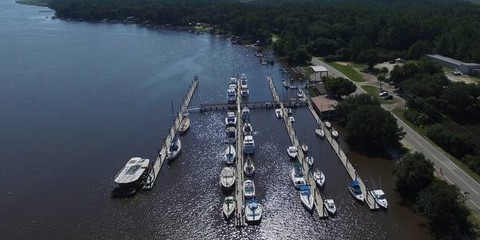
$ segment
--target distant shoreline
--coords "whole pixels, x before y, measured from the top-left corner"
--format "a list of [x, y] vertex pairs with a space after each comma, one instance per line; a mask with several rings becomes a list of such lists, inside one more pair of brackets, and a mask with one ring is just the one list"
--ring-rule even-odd
[[15, 0], [15, 3], [25, 5], [29, 5], [43, 7], [48, 7], [48, 1], [46, 0]]

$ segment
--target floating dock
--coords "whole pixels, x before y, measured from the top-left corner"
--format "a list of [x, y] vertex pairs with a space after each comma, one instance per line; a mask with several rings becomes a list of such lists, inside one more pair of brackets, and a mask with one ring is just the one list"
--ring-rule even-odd
[[360, 177], [353, 165], [350, 163], [344, 152], [336, 140], [332, 136], [330, 130], [326, 129], [325, 125], [316, 112], [313, 108], [310, 101], [308, 102], [309, 106], [308, 107], [315, 119], [319, 127], [324, 130], [325, 134], [325, 138], [328, 140], [334, 151], [350, 176], [352, 180], [356, 179], [359, 183], [366, 203], [371, 210], [379, 209], [379, 205], [375, 201], [372, 195], [370, 194], [368, 189], [363, 181]]
[[184, 97], [182, 106], [179, 112], [176, 117], [175, 121], [169, 132], [161, 149], [154, 164], [152, 169], [149, 174], [147, 182], [143, 188], [147, 190], [152, 189], [157, 177], [164, 162], [167, 154], [167, 150], [175, 136], [177, 132], [184, 117], [184, 113], [187, 112], [190, 103], [194, 93], [198, 85], [199, 81], [197, 76], [195, 76], [194, 80], [191, 84], [187, 93]]
[[[201, 104], [199, 107], [190, 109], [189, 111], [196, 111], [194, 110], [201, 112], [211, 111], [215, 111], [232, 110], [237, 108], [237, 105], [233, 104], [216, 103], [212, 103], [210, 104]], [[265, 108], [269, 109], [270, 108], [279, 108], [281, 103], [277, 102], [247, 102], [241, 104], [241, 107], [247, 107], [250, 109]], [[308, 103], [305, 101], [301, 101], [297, 100], [299, 101], [284, 101], [282, 102], [285, 107], [289, 107], [291, 108], [308, 106]]]
[[[246, 225], [244, 213], [245, 201], [243, 188], [243, 184], [245, 180], [244, 176], [243, 167], [244, 162], [243, 159], [243, 132], [242, 134], [243, 121], [241, 111], [242, 110], [241, 105], [241, 94], [237, 94], [236, 109], [237, 120], [236, 133], [236, 145], [237, 157], [235, 165], [236, 167], [236, 175], [235, 198], [236, 202], [235, 223], [235, 227], [242, 227]], [[240, 89], [241, 85], [237, 82], [237, 93], [240, 93]]]
[[315, 208], [320, 218], [328, 217], [328, 214], [324, 207], [323, 199], [317, 186], [313, 178], [312, 174], [310, 174], [309, 167], [305, 160], [305, 156], [302, 150], [294, 129], [292, 123], [288, 120], [289, 117], [282, 102], [281, 102], [272, 79], [269, 75], [267, 78], [272, 95], [273, 98], [276, 103], [279, 103], [281, 109], [284, 122], [286, 126], [289, 137], [291, 142], [298, 150], [298, 159], [302, 166], [303, 172], [306, 179], [310, 185], [312, 191], [314, 195]]

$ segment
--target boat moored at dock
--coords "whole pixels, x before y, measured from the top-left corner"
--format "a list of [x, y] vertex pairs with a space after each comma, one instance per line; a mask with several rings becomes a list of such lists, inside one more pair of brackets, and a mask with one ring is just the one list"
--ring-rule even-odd
[[245, 207], [245, 218], [246, 222], [251, 224], [255, 224], [260, 222], [262, 217], [262, 207], [260, 203], [258, 202], [256, 198], [248, 199]]
[[236, 151], [234, 146], [232, 145], [227, 145], [224, 156], [226, 164], [230, 164], [229, 165], [234, 163], [236, 156]]
[[249, 154], [254, 154], [255, 152], [255, 143], [252, 135], [246, 135], [243, 142], [243, 153], [248, 155]]
[[321, 188], [324, 186], [325, 180], [325, 176], [323, 172], [318, 169], [315, 169], [317, 170], [313, 173], [313, 177], [318, 187]]
[[248, 122], [250, 119], [250, 111], [248, 107], [243, 107], [242, 110], [242, 120], [246, 122]]
[[370, 191], [370, 193], [373, 197], [379, 206], [386, 209], [388, 208], [388, 203], [384, 193], [383, 190], [379, 189], [375, 190]]
[[243, 134], [244, 136], [251, 135], [252, 135], [253, 131], [253, 129], [250, 123], [246, 122], [244, 125], [242, 131], [243, 129]]
[[337, 130], [334, 129], [336, 128], [331, 128], [331, 134], [333, 138], [338, 138], [339, 135]]
[[288, 156], [292, 159], [296, 159], [297, 158], [298, 152], [297, 148], [294, 146], [290, 146], [287, 148], [287, 152]]
[[168, 149], [167, 148], [166, 160], [170, 162], [174, 160], [180, 153], [181, 149], [181, 142], [179, 137], [177, 136], [175, 136], [170, 145]]
[[325, 135], [325, 131], [324, 133], [323, 129], [315, 129], [315, 134], [319, 137], [323, 139]]
[[305, 159], [309, 167], [312, 167], [314, 162], [314, 158], [311, 156], [307, 156]]
[[310, 186], [305, 184], [300, 186], [300, 198], [303, 205], [308, 211], [312, 211], [314, 206], [314, 199], [313, 194], [311, 190]]
[[225, 119], [225, 123], [227, 127], [233, 126], [235, 127], [237, 123], [237, 119], [235, 115], [235, 112], [229, 112], [228, 111], [227, 116]]
[[253, 176], [255, 171], [255, 167], [253, 162], [251, 158], [249, 157], [248, 156], [244, 165], [244, 172], [246, 176]]
[[182, 135], [186, 133], [190, 127], [190, 119], [187, 113], [183, 118], [178, 131], [180, 135]]
[[324, 201], [324, 205], [326, 209], [331, 215], [335, 215], [337, 210], [337, 208], [336, 207], [333, 199], [325, 199]]
[[364, 202], [364, 196], [361, 189], [360, 184], [358, 180], [354, 179], [351, 183], [349, 187], [348, 188], [351, 193], [355, 198], [356, 199], [361, 202]]
[[297, 164], [295, 164], [291, 172], [291, 178], [295, 188], [297, 189], [301, 186], [306, 184], [306, 181], [303, 174], [301, 167], [301, 165]]
[[235, 209], [235, 201], [233, 196], [228, 196], [224, 198], [222, 210], [223, 214], [226, 219], [228, 219], [232, 216]]
[[227, 126], [226, 133], [226, 143], [231, 144], [233, 144], [236, 140], [236, 128], [232, 126], [228, 127]]
[[244, 183], [244, 189], [243, 187], [244, 193], [244, 197], [246, 198], [250, 198], [255, 197], [255, 185], [253, 181], [251, 180], [246, 180]]
[[235, 181], [235, 168], [233, 167], [226, 167], [222, 169], [220, 177], [220, 182], [223, 189], [227, 190], [231, 188], [234, 185]]
[[116, 175], [114, 180], [117, 185], [117, 187], [111, 192], [111, 196], [115, 198], [122, 197], [130, 197], [134, 195], [145, 185], [150, 169], [150, 163], [149, 159], [145, 159], [138, 157], [134, 157], [129, 160], [121, 171]]
[[278, 119], [282, 118], [283, 114], [282, 115], [282, 110], [280, 108], [276, 108], [278, 109], [275, 109], [275, 114], [277, 119]]
[[236, 102], [236, 93], [235, 89], [229, 88], [227, 91], [227, 103], [230, 104], [235, 104]]

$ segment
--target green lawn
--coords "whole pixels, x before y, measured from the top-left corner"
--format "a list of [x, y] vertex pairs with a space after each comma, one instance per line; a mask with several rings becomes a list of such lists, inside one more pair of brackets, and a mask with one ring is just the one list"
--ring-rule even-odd
[[328, 64], [336, 69], [341, 72], [353, 81], [358, 82], [363, 82], [365, 81], [361, 75], [351, 67], [350, 66], [346, 66], [335, 62], [329, 62], [331, 63], [326, 63]]
[[[423, 130], [417, 126], [416, 126], [404, 118], [404, 109], [399, 109], [397, 108], [392, 111], [396, 116], [400, 118], [408, 125], [418, 133], [423, 136], [426, 140], [435, 145], [437, 145], [435, 143], [428, 138]], [[469, 167], [459, 160], [446, 152], [442, 150], [442, 151], [447, 157], [453, 161], [455, 165], [456, 165], [464, 171], [470, 176], [478, 182], [480, 182], [480, 175], [476, 174], [476, 173], [469, 169]]]

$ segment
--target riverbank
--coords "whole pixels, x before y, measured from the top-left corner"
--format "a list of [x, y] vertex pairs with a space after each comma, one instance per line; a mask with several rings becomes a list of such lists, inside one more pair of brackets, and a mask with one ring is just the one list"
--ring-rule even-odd
[[15, 3], [24, 5], [28, 5], [44, 7], [48, 7], [48, 1], [46, 0], [16, 0]]

